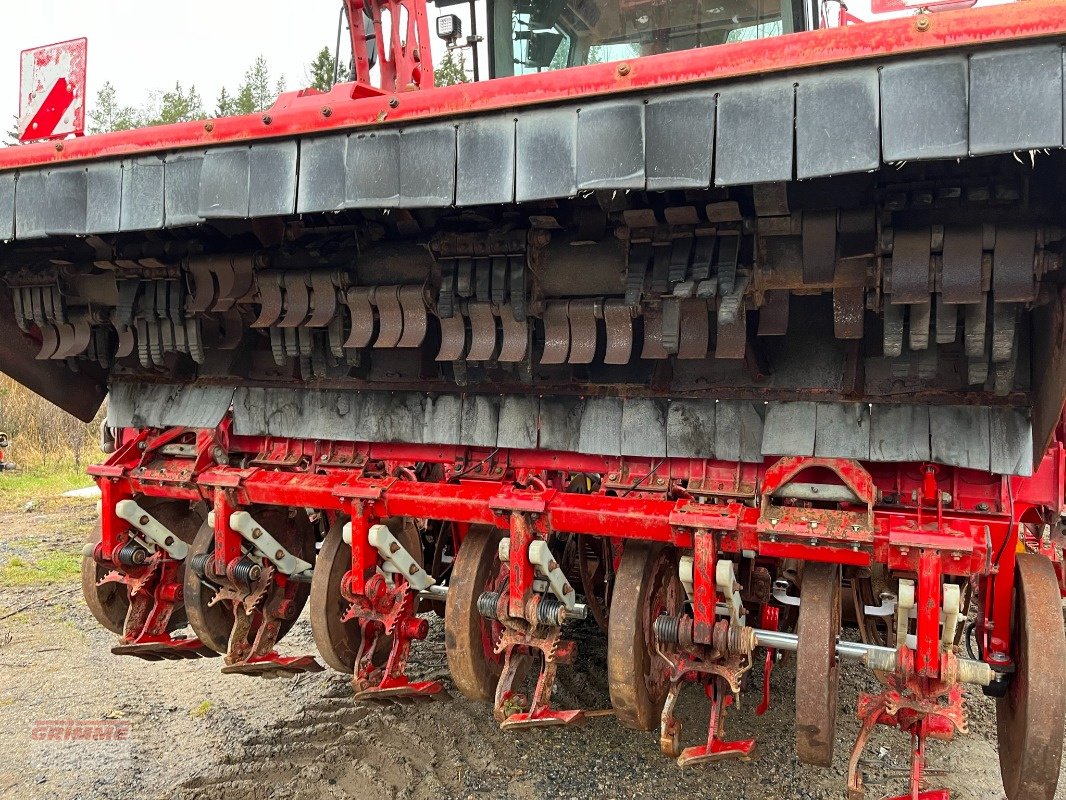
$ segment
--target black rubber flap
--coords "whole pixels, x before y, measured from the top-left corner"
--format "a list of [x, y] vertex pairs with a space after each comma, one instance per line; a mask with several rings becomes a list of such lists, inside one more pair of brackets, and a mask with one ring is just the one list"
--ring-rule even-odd
[[300, 168], [297, 207], [299, 213], [338, 210], [345, 208], [346, 158], [348, 136], [330, 136], [303, 140], [300, 145]]
[[878, 74], [874, 67], [835, 71], [804, 77], [796, 87], [796, 176], [801, 179], [876, 170], [880, 165], [880, 125]]
[[7, 173], [0, 176], [0, 240], [14, 239], [16, 178], [15, 173]]
[[406, 208], [421, 208], [451, 206], [455, 201], [456, 131], [453, 122], [408, 128], [402, 130], [400, 136], [400, 206]]
[[1061, 146], [1063, 141], [1063, 50], [1059, 45], [1039, 45], [1002, 51], [976, 54], [970, 60], [970, 151], [974, 154], [999, 153]]
[[400, 136], [398, 130], [383, 130], [369, 133], [353, 133], [349, 138], [347, 147], [346, 206], [352, 208], [389, 208], [398, 206], [400, 195]]
[[145, 156], [122, 161], [122, 197], [120, 213], [120, 230], [125, 231], [155, 230], [163, 228], [165, 224], [164, 209], [164, 163], [162, 157], [152, 156]]
[[252, 145], [249, 156], [249, 196], [248, 217], [288, 215], [294, 213], [296, 200], [298, 145], [296, 141]]
[[249, 203], [249, 168], [250, 150], [247, 146], [207, 151], [201, 170], [201, 177], [198, 212], [203, 218], [242, 218], [247, 215]]
[[773, 79], [723, 89], [718, 98], [714, 185], [725, 186], [791, 180], [793, 173], [794, 85], [792, 79]]
[[679, 94], [673, 94], [649, 99], [645, 112], [646, 150], [646, 185], [649, 190], [665, 190], [685, 188], [701, 188], [710, 186], [716, 109], [714, 92], [702, 91]]
[[644, 165], [644, 102], [640, 99], [594, 102], [582, 107], [578, 114], [577, 157], [577, 184], [579, 189], [643, 189], [645, 184]]
[[577, 192], [575, 162], [577, 118], [576, 110], [571, 107], [522, 113], [518, 118], [516, 137], [516, 198], [518, 202], [533, 200], [574, 196]]
[[464, 120], [459, 123], [457, 133], [457, 173], [456, 204], [460, 206], [470, 206], [509, 203], [514, 200], [515, 182], [515, 123], [513, 115]]
[[202, 221], [199, 211], [201, 172], [205, 154], [201, 150], [169, 154], [164, 167], [164, 212], [167, 227], [197, 224]]
[[965, 56], [957, 55], [888, 64], [882, 68], [880, 87], [881, 95], [883, 159], [887, 162], [926, 159], [964, 157], [968, 151], [968, 62]]

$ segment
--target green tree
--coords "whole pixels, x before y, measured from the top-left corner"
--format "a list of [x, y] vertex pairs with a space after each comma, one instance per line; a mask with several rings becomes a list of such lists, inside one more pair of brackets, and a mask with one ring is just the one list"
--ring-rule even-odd
[[170, 124], [202, 119], [206, 116], [201, 98], [195, 87], [191, 85], [188, 91], [183, 90], [180, 82], [176, 82], [173, 90], [161, 93], [158, 97], [158, 107], [149, 124]]
[[150, 110], [121, 105], [118, 100], [117, 89], [109, 82], [105, 82], [97, 94], [95, 101], [89, 113], [88, 132], [92, 134], [115, 131], [129, 130], [150, 124], [153, 115]]
[[225, 87], [222, 87], [216, 103], [215, 115], [219, 117], [229, 116], [235, 114], [235, 103], [234, 98], [230, 95]]
[[465, 53], [461, 50], [450, 48], [434, 71], [435, 86], [449, 86], [469, 82], [466, 72]]
[[4, 144], [8, 146], [12, 146], [21, 144], [18, 133], [18, 116], [14, 115], [11, 127], [6, 134]]
[[323, 47], [309, 66], [309, 70], [305, 78], [305, 82], [309, 88], [313, 88], [323, 92], [328, 92], [332, 88], [336, 61], [328, 47]]

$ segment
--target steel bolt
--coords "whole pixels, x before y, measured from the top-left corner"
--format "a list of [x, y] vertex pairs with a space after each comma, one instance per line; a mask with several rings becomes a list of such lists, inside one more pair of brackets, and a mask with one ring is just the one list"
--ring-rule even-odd
[[139, 525], [144, 526], [142, 525], [146, 525], [149, 521], [149, 519], [147, 515], [142, 515], [139, 519]]
[[419, 570], [418, 564], [412, 563], [409, 569], [409, 574], [411, 575], [415, 575]]
[[328, 118], [332, 115], [332, 108], [328, 107], [323, 107], [322, 112], [323, 117]]
[[57, 152], [62, 152], [64, 148], [64, 145], [60, 142], [55, 145], [55, 148]]
[[276, 560], [281, 560], [285, 555], [285, 551], [281, 549], [280, 549], [276, 552], [275, 557]]
[[174, 543], [174, 539], [172, 536], [168, 536], [164, 541], [164, 544], [169, 547], [170, 546]]
[[551, 562], [550, 560], [548, 567], [549, 571], [553, 571], [557, 569], [558, 565], [556, 561], [552, 560]]
[[399, 106], [399, 99], [394, 97], [389, 99], [389, 106], [394, 109]]
[[921, 14], [916, 17], [915, 24], [916, 30], [923, 32], [929, 30], [931, 23], [929, 16], [924, 14]]
[[990, 507], [988, 503], [984, 502], [979, 502], [976, 506], [976, 510], [980, 512], [988, 512]]
[[568, 584], [564, 584], [563, 589], [563, 594], [568, 594], [572, 592], [572, 587]]
[[260, 538], [263, 532], [260, 528], [255, 528], [252, 533], [252, 535], [253, 539], [257, 539]]
[[394, 541], [390, 544], [389, 549], [391, 554], [394, 554], [399, 551], [400, 547], [399, 543]]
[[269, 115], [265, 115], [262, 117], [262, 121], [264, 125], [270, 125], [272, 122], [272, 117]]
[[628, 76], [631, 72], [631, 67], [628, 63], [624, 63], [624, 62], [617, 67], [617, 74], [622, 77]]
[[214, 128], [214, 124], [209, 122], [204, 125], [204, 130], [209, 133], [213, 132]]

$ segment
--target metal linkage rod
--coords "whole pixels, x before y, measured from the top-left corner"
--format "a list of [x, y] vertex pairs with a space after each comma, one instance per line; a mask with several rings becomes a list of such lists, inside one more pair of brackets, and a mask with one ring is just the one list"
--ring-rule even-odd
[[[838, 641], [836, 647], [837, 657], [864, 662], [870, 668], [877, 671], [893, 672], [897, 669], [898, 655], [896, 650], [886, 647], [846, 641]], [[984, 662], [961, 658], [957, 660], [959, 682], [987, 686], [993, 682], [994, 674], [990, 666]], [[795, 653], [798, 646], [798, 635], [772, 630], [755, 629], [757, 645]]]

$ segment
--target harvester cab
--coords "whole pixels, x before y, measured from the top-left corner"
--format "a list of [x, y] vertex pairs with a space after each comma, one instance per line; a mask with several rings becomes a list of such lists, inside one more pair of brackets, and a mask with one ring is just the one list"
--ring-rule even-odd
[[[875, 725], [897, 726], [914, 741], [909, 798], [944, 800], [947, 791], [923, 789], [927, 742], [966, 730], [965, 685], [997, 696], [1000, 760], [1008, 800], [1053, 800], [1058, 779], [1066, 706], [1060, 532], [1065, 468], [1062, 425], [1066, 383], [1064, 60], [1066, 5], [1048, 1], [938, 11], [885, 0], [834, 7], [807, 2], [488, 2], [478, 82], [434, 88], [429, 14], [423, 0], [347, 1], [354, 81], [284, 96], [263, 112], [0, 150], [0, 369], [80, 417], [91, 420], [106, 393], [113, 452], [90, 471], [101, 485], [102, 524], [86, 550], [82, 584], [92, 613], [119, 638], [113, 652], [151, 659], [224, 655], [224, 672], [265, 675], [322, 669], [317, 657], [282, 655], [275, 647], [307, 606], [320, 659], [351, 678], [360, 699], [434, 698], [443, 684], [408, 677], [408, 654], [429, 634], [428, 608], [442, 613], [451, 682], [510, 729], [578, 723], [584, 710], [552, 707], [555, 676], [578, 660], [570, 627], [588, 619], [605, 629], [611, 704], [621, 725], [658, 733], [662, 750], [682, 764], [753, 755], [755, 742], [728, 739], [724, 713], [746, 686], [759, 685], [765, 710], [777, 652], [796, 651], [796, 757], [809, 764], [833, 764], [840, 658], [865, 661], [883, 684], [858, 702], [861, 730], [849, 760], [849, 796], [862, 797], [861, 751]], [[693, 683], [712, 699], [706, 738], [686, 748], [675, 707]], [[476, 20], [447, 5], [435, 30], [453, 44], [479, 45]]]

